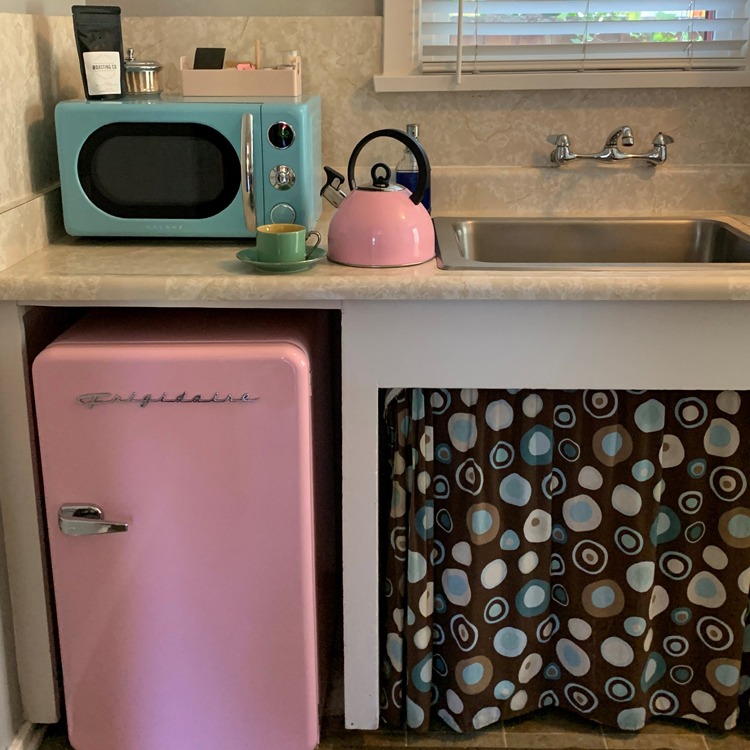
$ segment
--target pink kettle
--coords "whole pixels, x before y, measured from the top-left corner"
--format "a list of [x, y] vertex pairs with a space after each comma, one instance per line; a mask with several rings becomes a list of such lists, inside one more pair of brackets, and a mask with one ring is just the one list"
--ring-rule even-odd
[[[435, 233], [430, 215], [421, 202], [430, 183], [430, 166], [428, 157], [419, 142], [405, 132], [394, 129], [384, 129], [369, 134], [354, 149], [348, 165], [349, 196], [340, 190], [345, 177], [329, 167], [325, 167], [327, 181], [320, 194], [338, 209], [331, 222], [328, 235], [328, 256], [331, 261], [346, 265], [364, 267], [388, 267], [418, 265], [435, 257]], [[406, 187], [390, 183], [391, 171], [387, 165], [378, 162], [371, 170], [373, 185], [358, 187], [355, 180], [356, 161], [363, 148], [373, 140], [381, 137], [388, 137], [398, 140], [411, 150], [415, 157], [419, 172], [418, 182], [413, 195]]]

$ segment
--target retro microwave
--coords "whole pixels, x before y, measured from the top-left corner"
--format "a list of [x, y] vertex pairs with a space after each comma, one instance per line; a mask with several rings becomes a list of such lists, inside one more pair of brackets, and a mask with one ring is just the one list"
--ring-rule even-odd
[[256, 100], [170, 97], [156, 100], [68, 101], [58, 104], [55, 116], [65, 230], [72, 236], [240, 237], [255, 237], [257, 226], [273, 223], [297, 223], [312, 229], [320, 216], [322, 174], [320, 100], [318, 96]]

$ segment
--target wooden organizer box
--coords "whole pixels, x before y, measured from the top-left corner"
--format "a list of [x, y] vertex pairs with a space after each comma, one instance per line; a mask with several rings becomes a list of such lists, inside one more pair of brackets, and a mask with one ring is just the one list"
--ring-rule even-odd
[[183, 96], [196, 97], [294, 97], [302, 95], [302, 71], [301, 58], [297, 56], [292, 58], [292, 67], [281, 69], [239, 70], [235, 69], [209, 70], [193, 70], [188, 57], [184, 56], [180, 60], [180, 67]]

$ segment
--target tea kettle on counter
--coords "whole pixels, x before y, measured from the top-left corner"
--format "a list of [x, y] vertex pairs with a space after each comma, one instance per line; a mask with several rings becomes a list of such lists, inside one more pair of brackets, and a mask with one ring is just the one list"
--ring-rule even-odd
[[[348, 163], [348, 180], [350, 192], [347, 196], [341, 189], [345, 177], [329, 167], [325, 167], [327, 181], [320, 194], [338, 209], [331, 222], [328, 235], [328, 256], [331, 261], [346, 265], [364, 267], [391, 267], [417, 265], [431, 260], [435, 255], [435, 233], [430, 215], [421, 202], [430, 183], [430, 162], [420, 143], [406, 132], [394, 129], [384, 129], [368, 134], [355, 148]], [[373, 185], [358, 187], [355, 178], [356, 161], [364, 147], [372, 141], [382, 137], [392, 138], [402, 143], [413, 153], [419, 172], [417, 185], [413, 194], [405, 187], [391, 182], [391, 169], [383, 163], [374, 164], [371, 171]]]

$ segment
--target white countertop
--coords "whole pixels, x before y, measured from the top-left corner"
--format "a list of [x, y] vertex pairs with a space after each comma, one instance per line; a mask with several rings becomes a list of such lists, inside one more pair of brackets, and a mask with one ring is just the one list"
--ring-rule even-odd
[[[750, 300], [750, 264], [637, 267], [612, 267], [605, 270], [547, 269], [488, 271], [440, 271], [434, 260], [417, 267], [389, 269], [364, 269], [341, 266], [325, 261], [302, 274], [272, 275], [258, 273], [234, 257], [245, 244], [207, 241], [74, 240], [69, 238], [44, 248], [0, 274], [0, 300], [35, 302], [125, 302], [170, 304], [314, 301], [463, 299], [468, 300], [502, 299], [575, 300]], [[750, 225], [750, 217], [712, 215], [713, 218]]]

